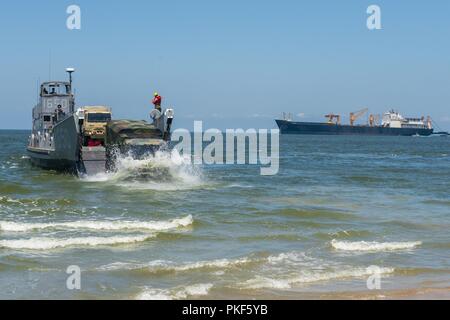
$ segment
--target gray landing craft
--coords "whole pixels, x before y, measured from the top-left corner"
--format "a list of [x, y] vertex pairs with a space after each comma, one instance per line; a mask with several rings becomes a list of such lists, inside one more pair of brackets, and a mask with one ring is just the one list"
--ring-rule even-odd
[[114, 159], [119, 154], [131, 154], [136, 157], [151, 153], [166, 147], [170, 139], [170, 132], [174, 114], [173, 109], [168, 109], [163, 112], [154, 109], [151, 114], [153, 122], [128, 120], [112, 120], [112, 114], [109, 108], [101, 106], [91, 106], [75, 109], [75, 99], [72, 90], [72, 75], [74, 69], [66, 69], [70, 76], [70, 82], [57, 81], [47, 82], [41, 84], [39, 102], [33, 109], [33, 124], [27, 152], [33, 164], [42, 168], [81, 174], [91, 175], [114, 170]]

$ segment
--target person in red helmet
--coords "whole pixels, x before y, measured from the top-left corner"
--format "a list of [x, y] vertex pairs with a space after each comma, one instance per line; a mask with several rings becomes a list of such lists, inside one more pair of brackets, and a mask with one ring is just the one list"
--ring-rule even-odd
[[162, 102], [162, 98], [156, 91], [154, 94], [154, 98], [152, 102], [157, 110], [162, 111], [161, 106]]

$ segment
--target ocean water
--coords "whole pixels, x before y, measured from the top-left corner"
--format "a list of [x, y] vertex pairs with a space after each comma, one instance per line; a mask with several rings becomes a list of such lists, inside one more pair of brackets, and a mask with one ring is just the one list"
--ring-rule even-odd
[[[318, 299], [362, 299], [450, 297], [450, 139], [442, 137], [354, 137], [282, 136], [280, 144], [280, 173], [275, 176], [259, 176], [259, 167], [240, 165], [193, 166], [178, 154], [162, 154], [139, 161], [124, 157], [120, 161], [118, 172], [84, 179], [31, 167], [25, 151], [28, 132], [0, 130], [0, 299]], [[66, 283], [68, 266], [79, 266], [81, 270], [81, 290], [68, 290]]]

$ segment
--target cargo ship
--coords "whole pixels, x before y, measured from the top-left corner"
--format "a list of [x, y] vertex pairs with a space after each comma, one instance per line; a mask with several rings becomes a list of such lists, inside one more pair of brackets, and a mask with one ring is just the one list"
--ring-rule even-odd
[[377, 136], [381, 135], [394, 136], [428, 136], [432, 135], [434, 130], [432, 125], [432, 121], [430, 117], [411, 118], [403, 117], [399, 112], [392, 110], [383, 114], [382, 116], [371, 114], [368, 119], [368, 123], [363, 125], [356, 124], [356, 121], [368, 112], [368, 108], [350, 114], [350, 124], [341, 124], [341, 116], [337, 114], [331, 114], [325, 115], [327, 122], [294, 122], [291, 114], [283, 114], [283, 119], [277, 119], [276, 122], [282, 134], [297, 134], [320, 135], [368, 135]]

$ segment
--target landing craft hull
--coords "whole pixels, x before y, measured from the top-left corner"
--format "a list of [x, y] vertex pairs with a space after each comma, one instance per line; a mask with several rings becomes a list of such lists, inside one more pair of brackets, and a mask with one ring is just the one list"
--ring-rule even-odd
[[282, 120], [275, 120], [282, 134], [293, 134], [316, 135], [356, 135], [379, 136], [413, 136], [417, 135], [424, 136], [429, 136], [433, 133], [433, 129], [415, 128], [393, 128], [377, 126], [376, 127], [364, 126], [360, 126], [340, 125], [324, 123], [304, 122], [297, 122]]
[[142, 121], [118, 120], [109, 122], [106, 127], [105, 146], [83, 146], [79, 120], [75, 115], [71, 115], [54, 126], [53, 132], [46, 132], [44, 137], [39, 136], [41, 143], [31, 142], [27, 150], [32, 164], [42, 168], [84, 175], [93, 175], [115, 170], [116, 161], [118, 156], [130, 156], [134, 159], [140, 159], [165, 148], [170, 140], [169, 129], [164, 131], [167, 121], [166, 116], [162, 116], [153, 124]]
[[48, 148], [41, 148], [29, 146], [27, 152], [33, 165], [35, 165], [44, 169], [75, 173], [77, 172], [77, 165], [80, 159], [79, 154], [80, 148], [78, 130], [78, 125], [75, 120], [74, 116], [71, 116], [59, 123], [54, 128], [54, 144]]
[[48, 170], [54, 170], [63, 172], [74, 173], [77, 171], [77, 162], [73, 161], [67, 159], [59, 158], [52, 152], [31, 148], [27, 148], [27, 153], [30, 158], [31, 163], [36, 166]]

